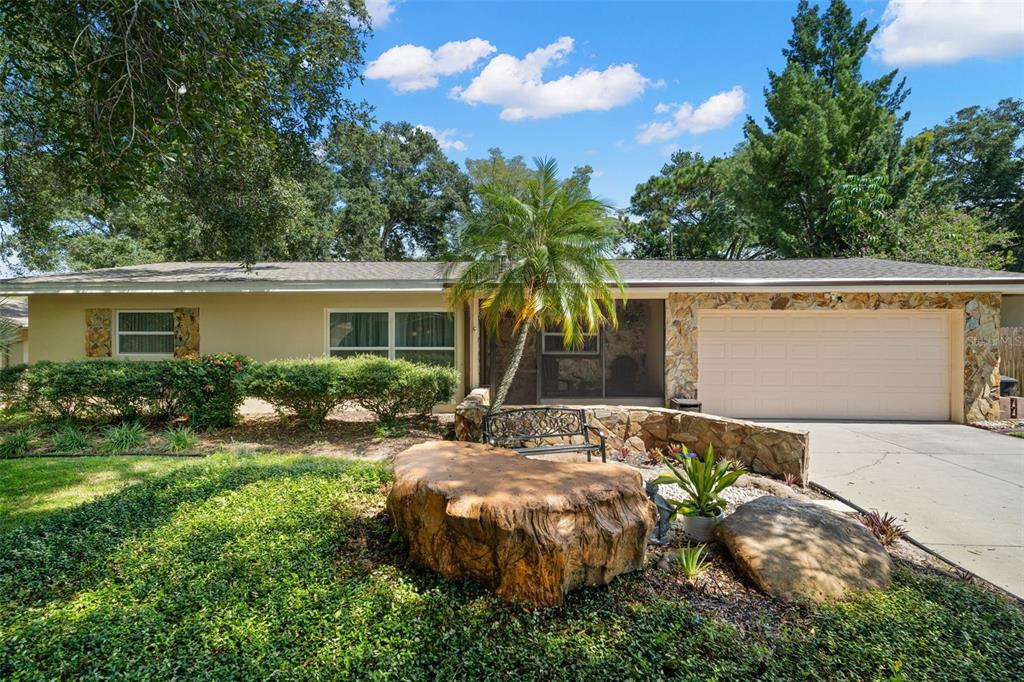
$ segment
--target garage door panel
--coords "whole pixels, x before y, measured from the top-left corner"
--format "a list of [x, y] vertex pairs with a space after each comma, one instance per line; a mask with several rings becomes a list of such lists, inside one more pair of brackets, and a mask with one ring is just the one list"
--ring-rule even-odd
[[726, 346], [727, 349], [726, 354], [729, 358], [736, 360], [753, 359], [757, 357], [757, 346], [753, 343], [734, 343]]
[[796, 387], [814, 387], [819, 385], [819, 375], [817, 372], [803, 370], [801, 371], [792, 371], [790, 385]]
[[787, 384], [787, 378], [785, 370], [762, 370], [758, 371], [758, 385], [765, 387], [785, 387]]
[[755, 374], [754, 370], [733, 369], [726, 372], [728, 383], [733, 386], [742, 387], [756, 387]]
[[821, 385], [830, 389], [843, 388], [847, 386], [849, 381], [849, 376], [846, 371], [836, 370], [826, 370], [821, 373], [822, 379]]
[[789, 331], [819, 331], [822, 325], [820, 321], [810, 316], [801, 316], [790, 318]]
[[774, 341], [770, 341], [758, 347], [758, 354], [761, 359], [773, 360], [786, 358], [787, 354], [787, 346], [783, 343]]
[[709, 359], [721, 359], [726, 357], [726, 348], [725, 344], [719, 343], [709, 343], [703, 343], [701, 347], [701, 352]]
[[789, 358], [800, 361], [811, 360], [818, 360], [821, 348], [818, 344], [802, 343], [793, 343], [790, 347]]
[[758, 328], [758, 321], [755, 317], [741, 316], [732, 316], [728, 318], [727, 329], [734, 332], [755, 332]]
[[942, 311], [799, 312], [779, 311], [700, 311], [698, 329], [698, 394], [707, 412], [742, 417], [946, 420], [950, 416], [949, 319]]

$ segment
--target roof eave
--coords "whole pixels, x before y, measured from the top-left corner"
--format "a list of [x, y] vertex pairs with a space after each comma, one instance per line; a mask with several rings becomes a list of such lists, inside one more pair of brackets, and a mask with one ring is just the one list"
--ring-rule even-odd
[[[65, 294], [99, 294], [122, 293], [137, 294], [198, 293], [313, 293], [442, 292], [451, 282], [418, 280], [372, 280], [368, 281], [210, 282], [101, 282], [95, 283], [57, 282], [0, 282], [0, 295]], [[1024, 294], [1024, 278], [992, 277], [994, 278], [930, 279], [921, 278], [797, 279], [790, 278], [760, 279], [741, 278], [697, 280], [625, 280], [626, 289], [670, 292], [731, 291], [764, 292], [809, 291], [856, 291], [861, 292], [890, 291], [924, 292], [949, 291]]]
[[0, 282], [0, 296], [42, 294], [97, 294], [120, 293], [145, 294], [166, 293], [252, 293], [321, 292], [325, 293], [364, 292], [368, 293], [393, 291], [412, 292], [439, 292], [444, 289], [441, 281], [373, 280], [369, 281], [323, 282], [304, 281], [298, 282], [149, 282], [143, 283], [121, 282], [78, 283], [72, 282], [42, 282], [28, 283]]

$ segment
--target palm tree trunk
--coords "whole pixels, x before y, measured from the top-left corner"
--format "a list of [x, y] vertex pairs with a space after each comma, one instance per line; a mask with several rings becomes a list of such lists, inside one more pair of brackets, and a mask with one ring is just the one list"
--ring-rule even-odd
[[488, 414], [493, 413], [503, 404], [520, 365], [531, 327], [531, 323], [525, 323], [520, 326], [512, 356], [498, 387], [497, 394], [491, 402], [488, 410]]

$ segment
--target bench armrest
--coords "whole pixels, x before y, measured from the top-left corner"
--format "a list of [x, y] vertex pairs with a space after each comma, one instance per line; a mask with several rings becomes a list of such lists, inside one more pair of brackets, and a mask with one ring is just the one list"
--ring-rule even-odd
[[585, 429], [591, 431], [597, 435], [599, 439], [602, 462], [606, 462], [606, 444], [607, 436], [604, 430], [598, 427], [586, 423]]

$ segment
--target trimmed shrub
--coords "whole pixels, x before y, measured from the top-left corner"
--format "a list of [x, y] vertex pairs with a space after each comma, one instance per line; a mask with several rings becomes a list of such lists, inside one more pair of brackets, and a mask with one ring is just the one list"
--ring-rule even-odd
[[308, 359], [304, 360], [279, 360], [256, 364], [248, 370], [243, 381], [243, 389], [246, 395], [264, 400], [274, 406], [278, 413], [293, 413], [315, 432], [321, 429], [328, 414], [334, 409], [351, 398], [352, 394], [348, 381], [347, 360], [329, 359]]
[[218, 354], [195, 359], [136, 361], [101, 359], [55, 362], [44, 361], [31, 365], [10, 381], [11, 391], [15, 405], [45, 419], [68, 419], [85, 422], [106, 422], [140, 420], [150, 422], [184, 417], [194, 427], [226, 426], [236, 422], [238, 409], [244, 397], [238, 379], [250, 361], [247, 357], [231, 354]]
[[192, 428], [215, 428], [233, 425], [239, 420], [239, 409], [246, 396], [241, 383], [245, 373], [253, 364], [252, 359], [244, 355], [232, 353], [217, 353], [203, 356], [199, 359], [166, 361], [172, 364], [177, 403], [175, 412], [169, 413], [170, 417], [183, 416]]
[[18, 364], [3, 368], [0, 368], [0, 400], [3, 404], [8, 405], [19, 403], [23, 397], [25, 388], [24, 378], [24, 374], [30, 365], [24, 364]]
[[401, 414], [428, 415], [435, 405], [451, 401], [458, 383], [458, 374], [453, 368], [441, 367], [413, 363], [405, 360], [392, 360], [370, 355], [364, 355], [342, 360], [354, 401], [377, 416], [381, 422], [392, 422]]

